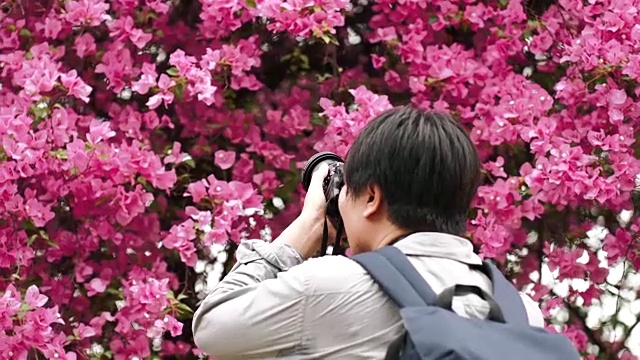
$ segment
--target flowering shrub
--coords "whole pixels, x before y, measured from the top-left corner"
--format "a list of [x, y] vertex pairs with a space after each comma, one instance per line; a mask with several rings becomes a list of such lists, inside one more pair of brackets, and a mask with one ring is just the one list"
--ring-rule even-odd
[[[192, 358], [200, 355], [191, 342], [190, 318], [199, 301], [203, 261], [230, 268], [236, 243], [247, 237], [275, 236], [296, 216], [301, 204], [300, 166], [314, 151], [329, 150], [344, 155], [355, 136], [370, 118], [392, 106], [412, 102], [420, 107], [449, 110], [468, 127], [482, 156], [486, 178], [469, 217], [469, 234], [483, 256], [496, 259], [518, 286], [540, 303], [552, 330], [565, 333], [587, 359], [633, 359], [627, 339], [638, 319], [619, 316], [623, 305], [636, 300], [632, 277], [640, 266], [640, 218], [632, 213], [639, 199], [634, 190], [640, 166], [636, 141], [640, 106], [640, 17], [638, 0], [571, 1], [567, 0], [426, 1], [162, 0], [7, 0], [0, 7], [0, 358]], [[587, 310], [612, 302], [615, 309], [593, 320]], [[223, 247], [227, 257], [216, 255], [215, 246]], [[609, 269], [623, 269], [617, 279]]]

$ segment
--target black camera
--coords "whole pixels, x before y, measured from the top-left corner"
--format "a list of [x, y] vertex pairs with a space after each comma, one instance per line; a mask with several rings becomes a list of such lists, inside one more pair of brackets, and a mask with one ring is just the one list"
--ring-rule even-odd
[[[327, 203], [326, 212], [326, 216], [337, 231], [333, 252], [341, 251], [340, 242], [343, 231], [343, 225], [338, 206], [338, 198], [344, 184], [344, 172], [343, 174], [344, 160], [336, 154], [329, 152], [321, 152], [309, 158], [302, 171], [302, 184], [305, 191], [308, 191], [313, 173], [317, 170], [322, 163], [328, 163], [329, 167], [329, 171], [323, 181], [323, 190]], [[327, 239], [324, 235], [322, 252], [326, 252], [326, 245]]]

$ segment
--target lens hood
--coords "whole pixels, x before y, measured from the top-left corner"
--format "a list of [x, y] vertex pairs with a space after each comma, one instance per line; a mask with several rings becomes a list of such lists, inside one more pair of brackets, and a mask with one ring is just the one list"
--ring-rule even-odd
[[310, 185], [312, 175], [316, 167], [322, 163], [327, 161], [334, 162], [343, 162], [342, 158], [336, 154], [331, 152], [321, 152], [312, 156], [306, 163], [302, 171], [302, 184], [305, 191], [307, 191]]

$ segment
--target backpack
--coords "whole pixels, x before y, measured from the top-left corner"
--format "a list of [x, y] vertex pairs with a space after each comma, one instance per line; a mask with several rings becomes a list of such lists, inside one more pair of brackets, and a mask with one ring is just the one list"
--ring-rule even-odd
[[[400, 313], [406, 332], [392, 343], [388, 349], [385, 360], [397, 359], [402, 360], [501, 360], [509, 359], [530, 360], [580, 360], [580, 356], [569, 340], [564, 335], [551, 333], [542, 328], [530, 326], [525, 307], [517, 290], [494, 265], [486, 261], [476, 268], [487, 275], [493, 283], [493, 296], [476, 286], [458, 284], [448, 288], [437, 296], [432, 289], [400, 250], [392, 246], [387, 246], [377, 251], [356, 255], [351, 258], [365, 268], [373, 279], [400, 309]], [[490, 309], [488, 319], [465, 318], [454, 313], [451, 309], [453, 297], [468, 292], [473, 292], [489, 303]]]

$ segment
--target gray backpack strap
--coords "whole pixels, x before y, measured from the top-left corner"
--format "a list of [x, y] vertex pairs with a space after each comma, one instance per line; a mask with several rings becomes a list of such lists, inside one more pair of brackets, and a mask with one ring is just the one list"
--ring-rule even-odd
[[376, 251], [355, 255], [351, 259], [359, 263], [382, 289], [396, 304], [399, 308], [410, 307], [419, 307], [436, 304], [437, 299], [436, 295], [428, 284], [400, 250], [392, 246], [388, 246]]
[[[410, 307], [423, 307], [437, 304], [437, 297], [435, 293], [424, 279], [401, 251], [393, 246], [388, 246], [376, 251], [356, 255], [350, 258], [360, 264], [381, 288], [394, 302], [400, 309]], [[384, 360], [397, 360], [405, 346], [408, 334], [405, 332], [393, 341], [388, 348]]]
[[498, 304], [507, 323], [517, 324], [519, 325], [528, 326], [529, 322], [527, 312], [519, 292], [512, 283], [505, 278], [505, 277], [495, 265], [488, 261], [484, 261], [482, 266], [479, 267], [490, 279], [493, 285], [493, 296]]
[[[400, 308], [412, 306], [438, 305], [438, 297], [432, 289], [407, 258], [399, 249], [393, 246], [387, 246], [374, 252], [370, 252], [357, 255], [351, 258], [367, 270], [371, 276], [382, 289]], [[506, 322], [525, 326], [529, 325], [527, 313], [519, 293], [512, 283], [507, 280], [497, 267], [490, 262], [484, 261], [481, 266], [472, 266], [489, 277], [493, 285], [493, 296]]]

